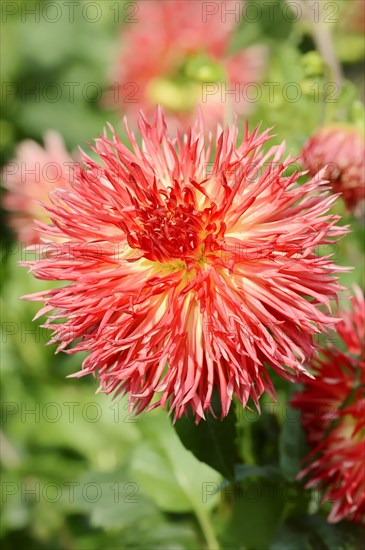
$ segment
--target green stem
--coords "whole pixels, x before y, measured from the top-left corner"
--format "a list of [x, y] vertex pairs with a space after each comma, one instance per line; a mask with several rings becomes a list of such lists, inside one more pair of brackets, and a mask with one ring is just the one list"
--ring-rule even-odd
[[175, 475], [184, 491], [190, 500], [192, 504], [194, 511], [202, 532], [206, 541], [207, 546], [207, 550], [220, 550], [220, 547], [211, 524], [209, 516], [205, 508], [201, 502], [195, 498], [195, 496], [189, 484], [189, 480], [182, 474], [182, 472], [175, 469], [173, 464], [170, 462], [174, 470]]
[[206, 540], [208, 550], [219, 550], [219, 544], [217, 540], [208, 515], [205, 508], [199, 503], [198, 507], [193, 501], [194, 510], [200, 526]]

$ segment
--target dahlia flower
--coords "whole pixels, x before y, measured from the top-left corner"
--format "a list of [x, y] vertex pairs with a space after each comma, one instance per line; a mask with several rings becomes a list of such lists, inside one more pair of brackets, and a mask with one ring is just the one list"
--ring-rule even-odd
[[202, 0], [139, 1], [135, 22], [122, 29], [120, 52], [113, 71], [114, 91], [107, 96], [109, 104], [118, 105], [134, 119], [141, 108], [146, 114], [152, 114], [157, 104], [164, 106], [169, 127], [174, 134], [176, 127], [184, 130], [195, 118], [197, 104], [203, 109], [207, 128], [215, 129], [217, 122], [223, 122], [225, 114], [235, 111], [245, 115], [254, 104], [258, 91], [247, 87], [250, 83], [255, 86], [262, 73], [266, 60], [266, 48], [262, 46], [253, 46], [234, 54], [229, 54], [229, 44], [238, 21], [242, 16], [243, 4], [233, 0], [226, 0], [216, 3], [208, 3]]
[[66, 149], [61, 136], [56, 131], [49, 131], [45, 134], [44, 143], [44, 148], [32, 140], [23, 141], [17, 148], [16, 157], [3, 168], [2, 179], [7, 192], [4, 197], [4, 208], [10, 212], [10, 223], [14, 230], [19, 241], [25, 244], [35, 244], [40, 242], [40, 236], [36, 226], [35, 220], [50, 221], [41, 203], [49, 203], [49, 193], [56, 187], [64, 185], [71, 177], [72, 166], [74, 162]]
[[302, 157], [305, 165], [313, 176], [320, 169], [327, 166], [326, 177], [330, 182], [335, 192], [340, 193], [348, 209], [355, 212], [361, 208], [361, 203], [365, 198], [365, 150], [364, 137], [355, 127], [334, 125], [320, 128], [309, 140], [303, 148]]
[[95, 151], [101, 159], [99, 163], [84, 155], [71, 188], [57, 189], [52, 195], [52, 206], [46, 207], [54, 227], [44, 226], [45, 237], [56, 240], [57, 246], [48, 248], [47, 257], [26, 263], [37, 278], [48, 280], [68, 280], [68, 285], [26, 297], [45, 303], [39, 315], [50, 314], [46, 327], [54, 330], [53, 342], [59, 342], [59, 351], [76, 341], [68, 352], [89, 351], [78, 377], [91, 373], [99, 375], [101, 390], [107, 393], [129, 393], [130, 408], [138, 412], [167, 404], [177, 419], [190, 407], [199, 421], [210, 406], [213, 387], [218, 389], [222, 405], [222, 416], [227, 415], [234, 394], [245, 406], [250, 396], [258, 407], [258, 399], [265, 390], [275, 395], [267, 370], [267, 365], [291, 380], [304, 370], [305, 359], [313, 352], [313, 335], [333, 322], [329, 300], [336, 297], [339, 287], [335, 274], [343, 269], [334, 265], [330, 257], [316, 255], [318, 245], [332, 242], [347, 231], [336, 225], [339, 217], [327, 213], [334, 200], [320, 174], [301, 185], [297, 185], [299, 174], [285, 175], [292, 159], [284, 157], [284, 143], [263, 153], [263, 145], [270, 139], [269, 131], [249, 133], [247, 126], [242, 142], [236, 146], [237, 125], [217, 133], [216, 151], [211, 161], [212, 137], [207, 139], [201, 118], [185, 135], [170, 139], [162, 110], [158, 110], [151, 126], [141, 114], [139, 125], [142, 141], [141, 147], [126, 124], [131, 150], [122, 143], [112, 129], [96, 140]]
[[344, 346], [343, 350], [332, 344], [321, 349], [322, 357], [314, 360], [312, 364], [315, 380], [307, 379], [303, 380], [304, 390], [293, 398], [293, 405], [302, 411], [302, 422], [311, 451], [305, 460], [306, 466], [298, 477], [308, 477], [307, 488], [316, 487], [324, 492], [323, 502], [334, 502], [328, 519], [331, 523], [346, 519], [365, 522], [365, 366], [363, 340], [364, 332], [365, 301], [361, 291], [357, 288], [352, 298], [353, 312], [346, 309], [342, 312], [342, 319], [337, 325], [338, 336]]

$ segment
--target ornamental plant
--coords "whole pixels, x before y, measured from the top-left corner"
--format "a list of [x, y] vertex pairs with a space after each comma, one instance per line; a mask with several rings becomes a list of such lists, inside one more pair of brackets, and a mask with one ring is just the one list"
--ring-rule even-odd
[[165, 405], [177, 420], [191, 407], [198, 423], [210, 409], [213, 389], [219, 392], [222, 418], [227, 415], [234, 395], [244, 407], [250, 397], [257, 404], [264, 390], [275, 396], [268, 368], [293, 381], [306, 370], [306, 359], [314, 353], [313, 336], [333, 323], [330, 304], [340, 290], [336, 275], [342, 270], [328, 255], [318, 256], [318, 246], [334, 242], [347, 231], [338, 225], [338, 216], [328, 212], [336, 197], [331, 195], [321, 172], [299, 185], [300, 173], [285, 174], [294, 160], [285, 155], [285, 144], [262, 150], [270, 138], [269, 131], [245, 131], [243, 140], [237, 141], [237, 124], [223, 131], [218, 130], [215, 144], [205, 134], [202, 118], [184, 135], [170, 139], [162, 110], [158, 110], [152, 125], [141, 115], [139, 122], [142, 144], [127, 130], [131, 144], [130, 150], [122, 143], [112, 128], [94, 143], [100, 161], [83, 156], [85, 167], [80, 169], [71, 186], [54, 191], [45, 210], [52, 223], [42, 225], [42, 239], [60, 243], [53, 249], [47, 246], [47, 256], [26, 264], [34, 276], [42, 280], [71, 281], [67, 284], [26, 298], [45, 302], [40, 314], [50, 315], [45, 326], [54, 331], [52, 342], [58, 342], [58, 351], [74, 344], [68, 352], [89, 351], [77, 377], [92, 373], [100, 379], [100, 391], [117, 394], [128, 393], [130, 408], [138, 412]]
[[4, 548], [70, 549], [293, 550], [357, 550], [364, 547], [365, 386], [362, 341], [364, 326], [364, 112], [361, 103], [363, 44], [363, 0], [304, 1], [270, 0], [161, 0], [56, 2], [46, 1], [1, 3], [2, 100], [6, 108], [1, 116], [1, 171], [4, 217], [2, 225], [2, 426], [0, 454], [3, 510], [0, 538]]

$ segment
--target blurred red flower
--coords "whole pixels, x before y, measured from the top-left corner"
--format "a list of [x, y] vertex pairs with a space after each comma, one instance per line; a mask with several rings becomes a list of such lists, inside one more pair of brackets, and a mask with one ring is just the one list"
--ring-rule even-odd
[[76, 340], [69, 352], [89, 351], [79, 376], [98, 372], [101, 390], [107, 393], [129, 393], [130, 405], [140, 411], [168, 403], [178, 419], [190, 406], [199, 420], [209, 408], [214, 386], [219, 390], [223, 415], [227, 415], [234, 393], [244, 406], [250, 397], [258, 404], [258, 399], [265, 390], [274, 396], [274, 389], [267, 372], [267, 365], [289, 380], [304, 371], [306, 358], [314, 352], [313, 335], [332, 323], [330, 299], [335, 298], [340, 288], [335, 274], [344, 269], [335, 265], [329, 256], [317, 256], [317, 245], [332, 243], [347, 230], [336, 225], [339, 217], [327, 213], [335, 199], [323, 183], [321, 174], [298, 186], [299, 174], [285, 175], [293, 159], [284, 158], [284, 144], [272, 147], [265, 153], [262, 146], [269, 140], [269, 131], [249, 133], [247, 126], [242, 142], [237, 146], [237, 125], [217, 134], [215, 158], [211, 161], [212, 137], [207, 137], [201, 119], [185, 134], [172, 140], [169, 136], [162, 111], [158, 110], [152, 127], [140, 116], [141, 147], [127, 128], [132, 150], [128, 149], [113, 132], [96, 140], [95, 150], [101, 159], [99, 164], [84, 154], [85, 168], [80, 167], [71, 189], [58, 189], [52, 196], [52, 206], [46, 208], [55, 226], [44, 226], [44, 235], [58, 243], [54, 251], [50, 248], [46, 257], [27, 264], [38, 279], [67, 281], [71, 284], [27, 297], [46, 303], [39, 315], [55, 310], [46, 326], [54, 330], [54, 340], [62, 350]]
[[[309, 477], [306, 487], [319, 487], [324, 493], [323, 501], [333, 502], [332, 510], [328, 518], [331, 523], [346, 519], [365, 522], [365, 381], [364, 328], [365, 302], [361, 291], [357, 288], [352, 299], [352, 311], [345, 309], [342, 313], [342, 319], [336, 326], [339, 340], [321, 348], [321, 358], [314, 360], [312, 364], [315, 380], [303, 379], [304, 389], [293, 398], [292, 404], [302, 411], [302, 422], [311, 451], [305, 460], [306, 466], [298, 477]], [[341, 344], [345, 349], [340, 349]]]

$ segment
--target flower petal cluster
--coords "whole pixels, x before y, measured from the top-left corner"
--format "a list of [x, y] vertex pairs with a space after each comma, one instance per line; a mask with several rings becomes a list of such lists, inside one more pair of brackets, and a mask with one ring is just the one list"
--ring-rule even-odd
[[267, 369], [272, 368], [285, 378], [294, 379], [305, 370], [306, 359], [314, 353], [313, 335], [333, 324], [330, 302], [340, 290], [336, 275], [344, 269], [335, 265], [330, 254], [318, 255], [319, 245], [330, 247], [347, 229], [337, 225], [339, 217], [328, 212], [336, 198], [331, 193], [321, 173], [303, 183], [297, 183], [301, 174], [291, 172], [293, 159], [284, 156], [285, 144], [268, 147], [269, 131], [247, 130], [238, 142], [236, 125], [223, 131], [218, 129], [216, 139], [207, 136], [201, 118], [185, 135], [169, 136], [163, 112], [159, 109], [152, 125], [141, 115], [139, 125], [142, 143], [127, 129], [132, 148], [125, 146], [112, 129], [96, 140], [97, 161], [85, 155], [71, 187], [58, 190], [52, 194], [52, 205], [46, 208], [54, 226], [44, 226], [44, 237], [58, 244], [48, 248], [47, 255], [27, 264], [35, 277], [46, 280], [69, 281], [67, 285], [28, 297], [45, 303], [40, 313], [50, 315], [46, 326], [54, 330], [54, 342], [70, 353], [89, 352], [77, 376], [92, 374], [99, 376], [101, 391], [114, 394], [128, 393], [131, 407], [138, 411], [167, 405], [178, 419], [190, 406], [199, 421], [210, 408], [213, 389], [217, 387], [221, 399], [223, 416], [228, 414], [234, 394], [244, 406], [251, 397], [256, 406], [263, 391], [275, 394]]

